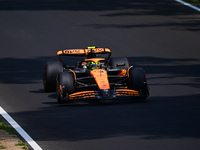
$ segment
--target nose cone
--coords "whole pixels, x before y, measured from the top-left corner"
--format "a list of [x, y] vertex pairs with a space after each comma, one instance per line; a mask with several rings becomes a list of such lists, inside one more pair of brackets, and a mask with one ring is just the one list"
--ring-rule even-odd
[[110, 96], [110, 89], [106, 89], [108, 90], [101, 90], [101, 93], [104, 98], [109, 98]]
[[109, 81], [108, 80], [107, 71], [102, 69], [94, 69], [96, 70], [92, 70], [90, 73], [91, 76], [93, 76], [100, 90], [105, 90], [110, 89]]

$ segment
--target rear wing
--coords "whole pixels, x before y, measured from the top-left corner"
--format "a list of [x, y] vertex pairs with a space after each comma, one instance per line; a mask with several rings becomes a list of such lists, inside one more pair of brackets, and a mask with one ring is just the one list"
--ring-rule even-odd
[[67, 65], [65, 64], [64, 64], [60, 57], [61, 56], [73, 56], [71, 57], [76, 56], [85, 57], [89, 59], [90, 58], [96, 58], [96, 54], [109, 54], [107, 58], [105, 59], [105, 63], [106, 65], [111, 55], [111, 53], [110, 49], [106, 48], [101, 48], [89, 47], [85, 49], [71, 49], [61, 50], [57, 51], [57, 55], [59, 59], [65, 67]]

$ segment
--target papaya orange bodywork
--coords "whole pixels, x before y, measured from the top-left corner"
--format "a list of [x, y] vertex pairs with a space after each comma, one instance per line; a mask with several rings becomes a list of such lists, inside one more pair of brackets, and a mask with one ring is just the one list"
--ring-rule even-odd
[[140, 96], [139, 92], [134, 90], [128, 89], [116, 89], [116, 94], [119, 96], [125, 96], [123, 95], [132, 96]]
[[118, 76], [125, 76], [127, 71], [125, 70], [127, 69], [122, 69], [118, 72]]
[[134, 66], [130, 66], [127, 70], [127, 75], [129, 78], [129, 70]]
[[100, 52], [104, 52], [104, 48], [94, 48], [92, 49], [85, 49], [85, 53], [86, 55], [90, 52], [99, 53]]
[[88, 98], [95, 97], [95, 95], [94, 91], [84, 91], [80, 92], [77, 92], [73, 94], [71, 94], [69, 95], [69, 99], [75, 99], [84, 98]]
[[62, 54], [63, 54], [62, 50], [58, 50], [60, 51], [57, 51], [57, 56], [61, 55]]
[[74, 76], [74, 80], [76, 80], [76, 73], [72, 70], [70, 69], [68, 70], [72, 72]]
[[110, 87], [107, 75], [107, 71], [102, 69], [94, 69], [96, 70], [92, 70], [90, 73], [91, 76], [93, 76], [99, 88], [100, 89], [105, 90], [110, 89]]
[[106, 51], [104, 52], [111, 52], [110, 49], [106, 48], [105, 49], [104, 51], [104, 48], [94, 48], [92, 49], [72, 49], [60, 50], [57, 52], [57, 56], [61, 55], [62, 54], [83, 54], [88, 55], [88, 53], [92, 52], [96, 53], [100, 53]]
[[[97, 69], [90, 71], [90, 75], [93, 76], [99, 88], [100, 89], [105, 90], [110, 89], [110, 87], [107, 75], [107, 71], [103, 69]], [[96, 65], [99, 61], [104, 60], [106, 59], [102, 58], [93, 58], [91, 59], [85, 59], [85, 61], [93, 61]]]

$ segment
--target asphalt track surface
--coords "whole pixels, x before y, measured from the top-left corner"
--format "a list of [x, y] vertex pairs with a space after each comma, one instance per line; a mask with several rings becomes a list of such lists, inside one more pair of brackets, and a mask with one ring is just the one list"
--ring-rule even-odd
[[[192, 9], [182, 5], [172, 0], [103, 0], [99, 1], [95, 0], [51, 0], [47, 1], [37, 0], [28, 1], [22, 0], [15, 1], [7, 0], [0, 0], [0, 104], [27, 133], [45, 150], [53, 150], [57, 149], [64, 150], [123, 150], [169, 150], [186, 150], [190, 149], [195, 150], [200, 149], [200, 64], [200, 13]], [[84, 102], [62, 105], [57, 105], [55, 93], [44, 93], [42, 85], [42, 64], [48, 60], [56, 60], [56, 50], [71, 48], [84, 48], [92, 45], [110, 48], [114, 57], [128, 57], [130, 63], [145, 69], [150, 89], [150, 96], [145, 102], [141, 102], [121, 99], [117, 101], [105, 102]]]

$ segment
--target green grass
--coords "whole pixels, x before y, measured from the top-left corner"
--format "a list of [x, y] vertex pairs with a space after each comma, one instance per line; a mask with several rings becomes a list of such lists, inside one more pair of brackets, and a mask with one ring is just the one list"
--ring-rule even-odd
[[21, 148], [25, 149], [29, 149], [28, 148], [24, 142], [20, 141], [17, 142], [19, 143], [14, 145], [17, 146], [24, 146]]
[[3, 145], [0, 145], [0, 149], [5, 149], [7, 148]]
[[200, 0], [182, 0], [184, 1], [192, 4], [196, 6], [200, 7]]
[[[14, 135], [16, 138], [16, 135], [15, 130], [11, 127], [10, 127], [4, 123], [3, 122], [0, 118], [0, 129], [6, 130], [9, 134]], [[20, 141], [19, 140], [17, 144], [14, 145], [17, 146], [24, 146], [21, 148], [27, 150], [28, 148], [24, 142]], [[2, 145], [0, 145], [0, 149], [6, 149], [6, 147]]]
[[0, 129], [6, 130], [8, 133], [14, 135], [15, 134], [15, 130], [11, 127], [10, 127], [4, 123], [2, 122], [4, 121], [0, 120]]

